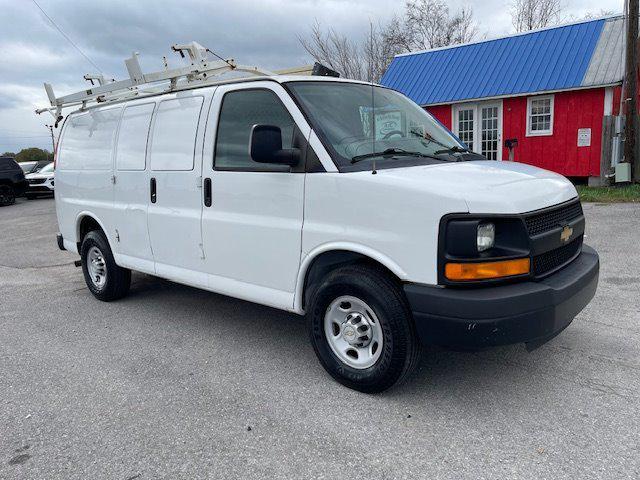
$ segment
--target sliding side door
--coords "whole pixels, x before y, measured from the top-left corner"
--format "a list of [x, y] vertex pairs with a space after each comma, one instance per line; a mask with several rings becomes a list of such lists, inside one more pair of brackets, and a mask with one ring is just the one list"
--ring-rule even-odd
[[161, 276], [197, 286], [206, 286], [206, 278], [203, 274], [203, 256], [201, 233], [202, 200], [201, 195], [201, 147], [204, 125], [205, 92], [194, 90], [164, 96], [157, 104], [152, 124], [148, 150], [150, 167], [147, 184], [143, 186], [148, 196], [148, 228], [156, 273]]

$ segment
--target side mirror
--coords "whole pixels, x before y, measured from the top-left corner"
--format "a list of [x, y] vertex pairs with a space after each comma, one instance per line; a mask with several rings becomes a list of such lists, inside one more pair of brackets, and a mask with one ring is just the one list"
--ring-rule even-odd
[[280, 128], [272, 125], [257, 124], [252, 127], [250, 142], [250, 156], [255, 162], [293, 166], [297, 165], [301, 159], [301, 154], [300, 149], [295, 148], [291, 149], [282, 149], [282, 137]]

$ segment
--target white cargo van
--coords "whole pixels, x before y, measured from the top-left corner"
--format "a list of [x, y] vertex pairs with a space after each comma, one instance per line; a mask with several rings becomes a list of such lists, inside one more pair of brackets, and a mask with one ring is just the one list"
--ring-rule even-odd
[[574, 186], [560, 175], [518, 163], [488, 161], [471, 152], [433, 117], [401, 94], [380, 86], [325, 77], [259, 76], [214, 84], [197, 84], [187, 88], [105, 101], [67, 115], [57, 148], [56, 197], [60, 248], [79, 254], [87, 286], [95, 297], [108, 302], [127, 294], [132, 270], [307, 316], [311, 341], [322, 365], [336, 380], [354, 389], [370, 392], [386, 389], [407, 375], [416, 363], [422, 343], [466, 349], [521, 342], [535, 348], [563, 330], [594, 296], [598, 279], [598, 254], [583, 243], [585, 220]]

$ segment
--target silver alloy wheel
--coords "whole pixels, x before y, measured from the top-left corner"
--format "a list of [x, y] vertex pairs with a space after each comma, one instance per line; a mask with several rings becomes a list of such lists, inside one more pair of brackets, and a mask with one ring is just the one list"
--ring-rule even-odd
[[327, 308], [324, 319], [324, 332], [330, 347], [334, 353], [342, 362], [355, 369], [364, 369], [373, 366], [381, 355], [383, 344], [383, 334], [381, 325], [372, 308], [360, 299], [352, 296], [342, 296], [335, 299]]
[[87, 269], [93, 285], [99, 289], [103, 288], [107, 279], [107, 275], [106, 262], [102, 253], [99, 248], [95, 246], [91, 246], [87, 255]]

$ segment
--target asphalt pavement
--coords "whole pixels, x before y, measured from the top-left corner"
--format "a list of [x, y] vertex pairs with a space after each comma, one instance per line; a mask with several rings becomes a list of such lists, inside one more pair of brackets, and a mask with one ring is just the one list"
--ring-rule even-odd
[[135, 273], [129, 297], [109, 304], [95, 300], [85, 286], [81, 270], [72, 266], [76, 256], [57, 250], [54, 200], [19, 200], [16, 205], [0, 208], [0, 479], [197, 479], [201, 478], [356, 479], [428, 478], [433, 479], [638, 479], [640, 473], [640, 204], [585, 205], [588, 243], [601, 253], [600, 284], [595, 299], [560, 336], [529, 354], [521, 344], [469, 354], [434, 348], [426, 349], [418, 372], [405, 384], [377, 396], [354, 392], [334, 382], [318, 364], [309, 341], [303, 317]]

